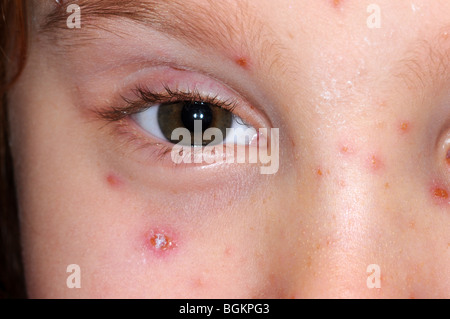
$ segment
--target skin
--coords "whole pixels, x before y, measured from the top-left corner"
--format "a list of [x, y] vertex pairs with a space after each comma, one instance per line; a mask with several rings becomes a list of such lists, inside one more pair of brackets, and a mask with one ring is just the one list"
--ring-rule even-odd
[[[28, 292], [31, 298], [115, 297], [328, 298], [450, 298], [450, 201], [438, 190], [450, 190], [450, 170], [447, 158], [450, 134], [450, 77], [441, 74], [434, 80], [403, 64], [416, 52], [418, 63], [428, 71], [432, 66], [419, 42], [434, 45], [442, 39], [441, 58], [449, 64], [450, 45], [443, 29], [450, 15], [450, 1], [378, 1], [383, 22], [378, 30], [366, 27], [368, 1], [281, 1], [260, 0], [252, 10], [272, 30], [266, 35], [281, 48], [278, 61], [270, 65], [248, 52], [220, 53], [213, 48], [202, 50], [165, 37], [142, 26], [117, 22], [113, 27], [130, 32], [140, 31], [141, 37], [118, 37], [105, 31], [94, 44], [59, 50], [37, 34], [33, 37], [29, 59], [22, 76], [9, 95], [11, 135], [19, 200], [23, 251]], [[151, 83], [154, 69], [146, 67], [142, 74], [134, 75], [140, 67], [130, 61], [111, 71], [107, 64], [121, 64], [129, 54], [144, 54], [143, 64], [160, 50], [181, 67], [200, 71], [174, 71], [174, 77], [190, 81], [200, 74], [206, 83], [224, 83], [243, 101], [240, 116], [251, 123], [262, 122], [280, 129], [280, 166], [277, 174], [263, 175], [256, 164], [220, 164], [179, 168], [150, 156], [152, 149], [137, 149], [115, 129], [119, 128], [93, 116], [89, 110], [118, 98], [118, 88], [128, 87], [136, 81]], [[81, 289], [70, 289], [66, 287], [67, 265], [78, 264], [81, 270]], [[368, 266], [377, 263], [381, 272], [381, 288], [367, 288]], [[150, 237], [156, 233], [164, 233], [171, 242], [163, 251], [154, 248]], [[34, 13], [39, 18], [48, 8], [42, 7]]]

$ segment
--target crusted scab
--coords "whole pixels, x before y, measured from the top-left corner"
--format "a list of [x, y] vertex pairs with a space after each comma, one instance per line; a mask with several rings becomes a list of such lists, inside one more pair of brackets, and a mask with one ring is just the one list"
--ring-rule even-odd
[[160, 251], [164, 251], [170, 249], [174, 247], [174, 244], [171, 238], [166, 234], [162, 232], [156, 232], [152, 234], [151, 235], [149, 241], [151, 246], [155, 249]]
[[442, 188], [436, 187], [438, 188], [434, 188], [433, 193], [433, 194], [436, 198], [447, 199], [448, 199], [448, 195], [449, 197], [447, 190], [446, 190]]

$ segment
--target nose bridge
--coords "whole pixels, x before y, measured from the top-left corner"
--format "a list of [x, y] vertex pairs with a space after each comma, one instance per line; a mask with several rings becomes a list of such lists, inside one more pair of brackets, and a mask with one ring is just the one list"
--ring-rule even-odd
[[[308, 187], [302, 187], [303, 190], [307, 189], [309, 201], [307, 205], [310, 209], [307, 217], [302, 216], [308, 238], [303, 241], [304, 253], [301, 257], [302, 284], [295, 287], [300, 297], [317, 295], [335, 297], [373, 296], [374, 291], [367, 287], [367, 269], [369, 265], [380, 263], [380, 250], [377, 246], [384, 235], [383, 226], [378, 221], [383, 208], [386, 183], [384, 179], [385, 159], [376, 150], [376, 144], [371, 137], [364, 137], [361, 132], [352, 132], [351, 136], [358, 136], [358, 138], [348, 138], [348, 136], [336, 134], [336, 130], [323, 128], [320, 135], [316, 135], [311, 139], [312, 150], [305, 166], [310, 178], [304, 178], [313, 181]], [[325, 292], [320, 287], [327, 287]], [[367, 147], [368, 143], [374, 147]]]

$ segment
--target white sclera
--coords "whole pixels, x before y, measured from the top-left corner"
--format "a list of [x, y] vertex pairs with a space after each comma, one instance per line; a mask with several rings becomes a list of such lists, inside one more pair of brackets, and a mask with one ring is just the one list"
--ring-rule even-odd
[[141, 128], [155, 137], [163, 140], [168, 141], [167, 140], [162, 132], [158, 123], [158, 111], [160, 106], [159, 104], [151, 107], [146, 110], [133, 115], [133, 118], [136, 122]]

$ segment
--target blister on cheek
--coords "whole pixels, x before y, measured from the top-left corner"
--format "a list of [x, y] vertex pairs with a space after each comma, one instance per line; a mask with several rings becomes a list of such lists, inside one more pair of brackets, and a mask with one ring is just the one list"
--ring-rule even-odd
[[152, 253], [155, 257], [163, 257], [171, 254], [178, 246], [176, 237], [173, 232], [165, 229], [156, 228], [146, 232], [143, 239], [144, 241], [144, 246], [148, 252]]

